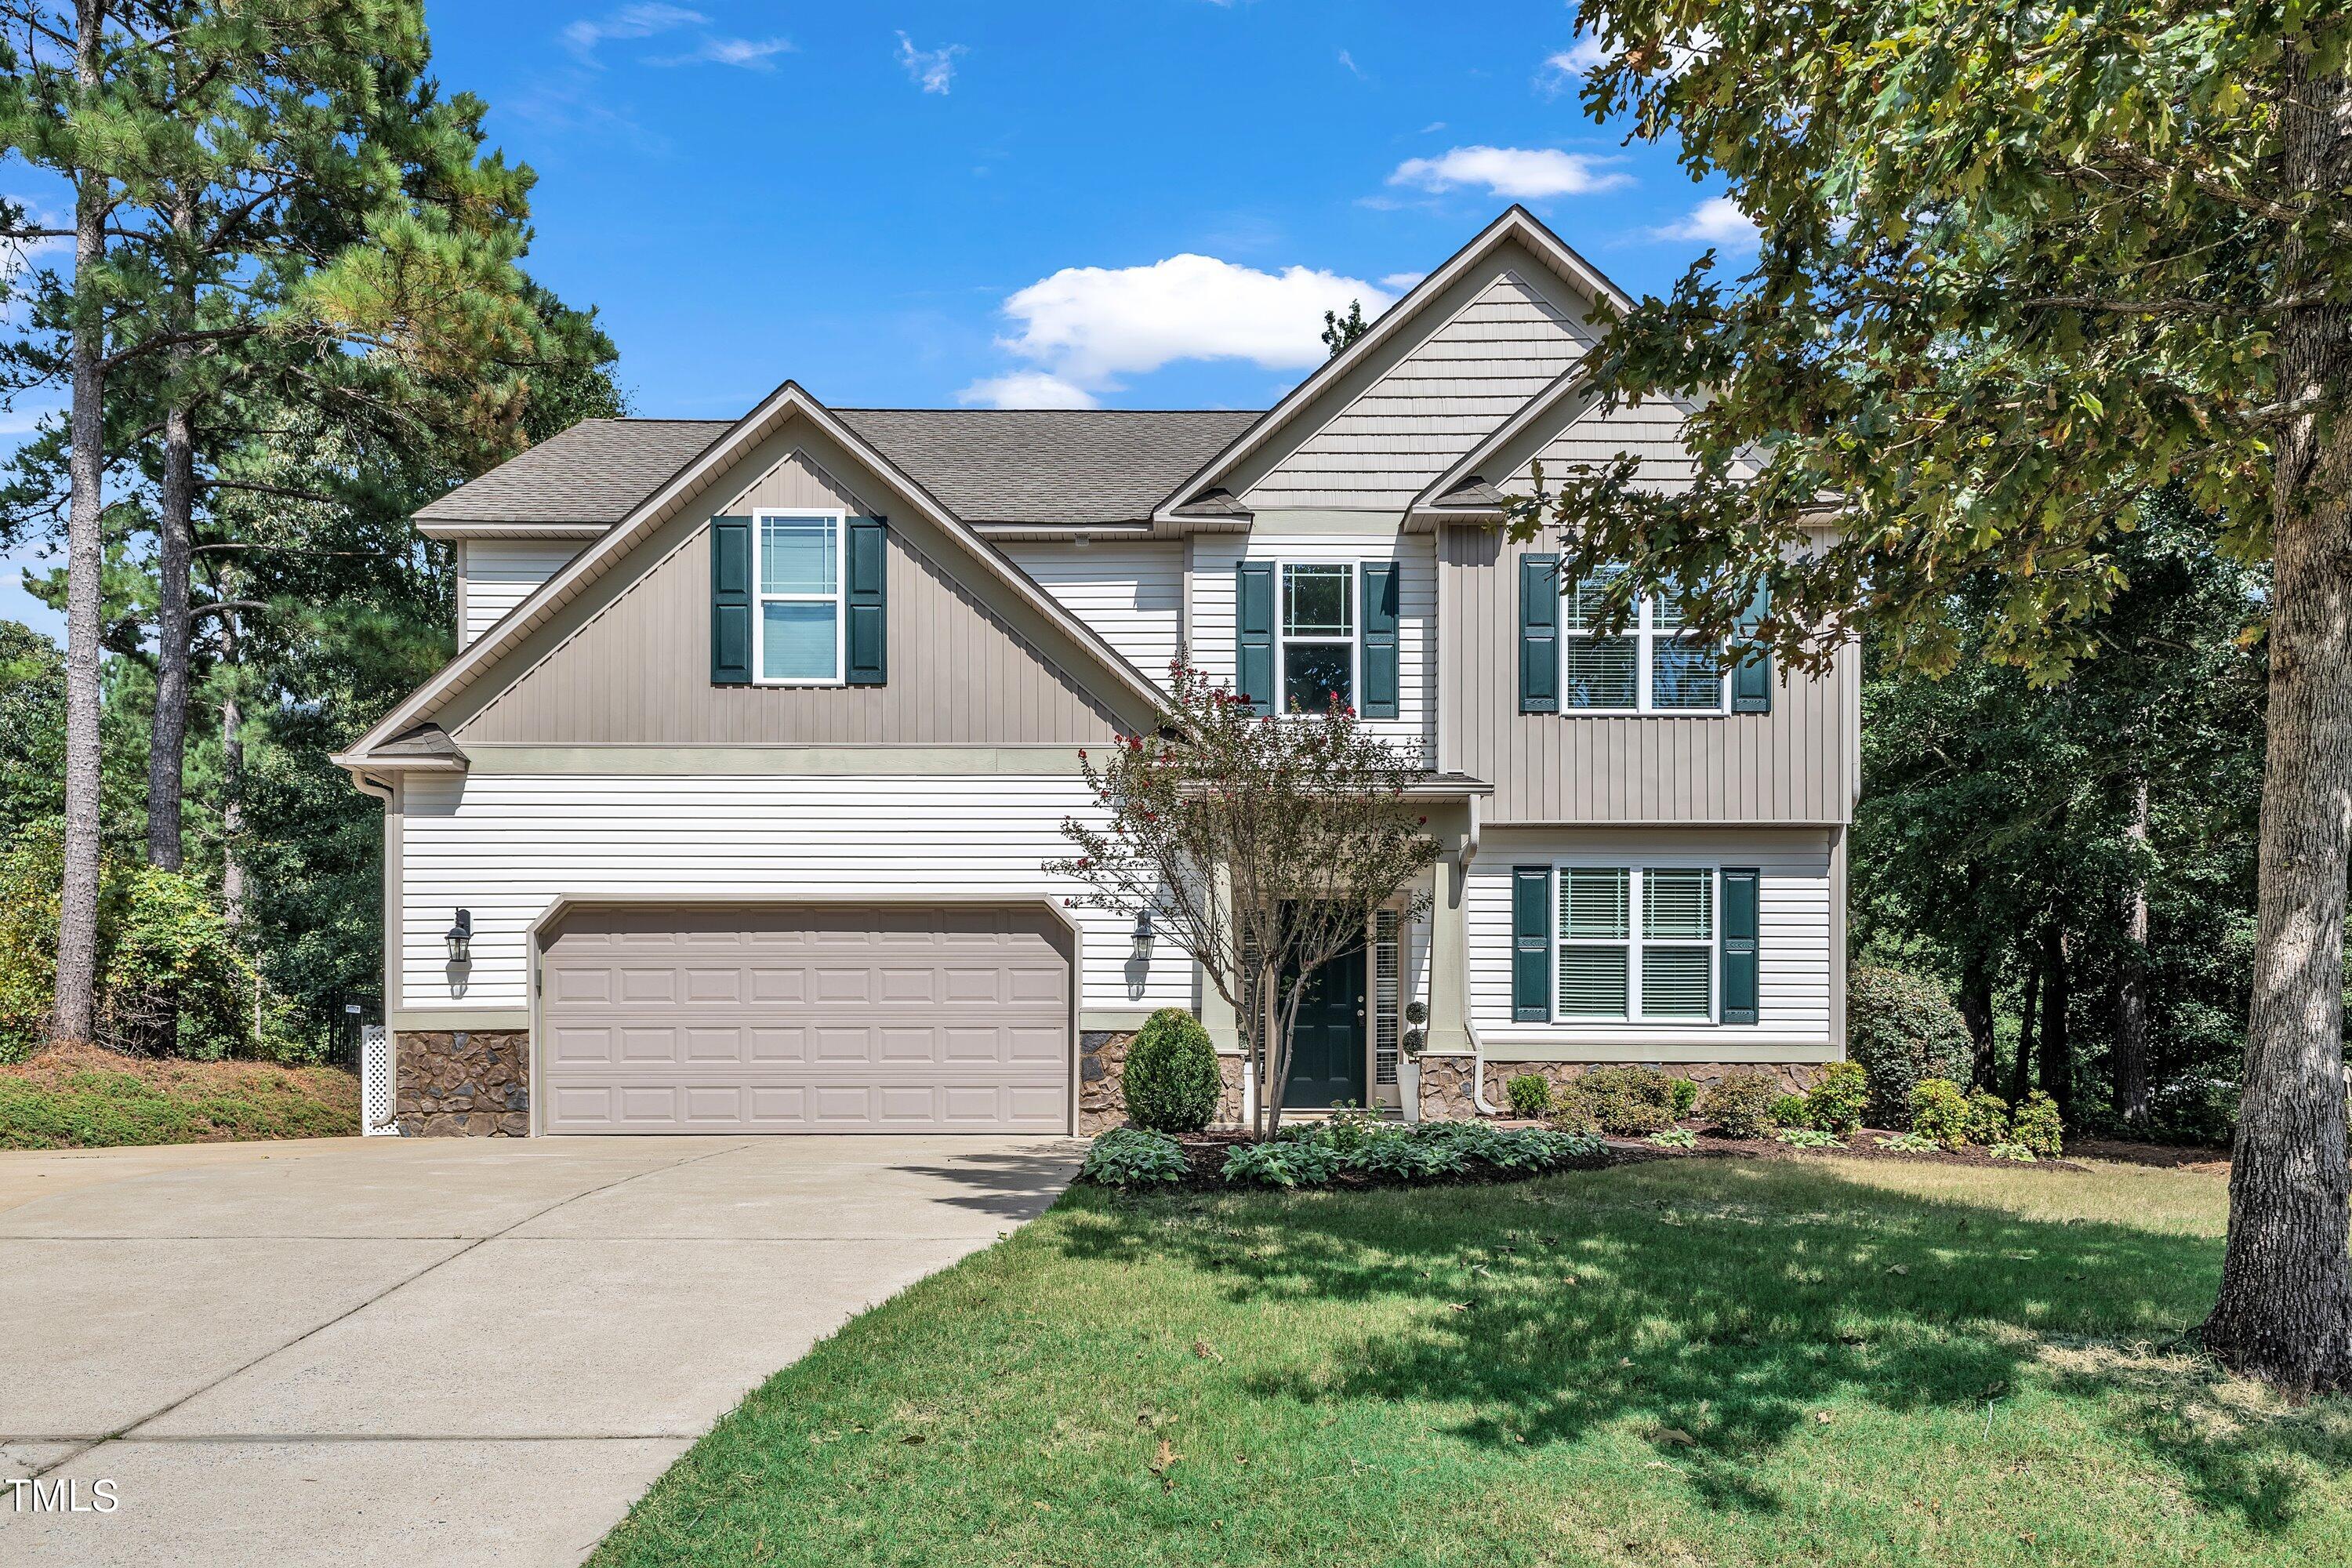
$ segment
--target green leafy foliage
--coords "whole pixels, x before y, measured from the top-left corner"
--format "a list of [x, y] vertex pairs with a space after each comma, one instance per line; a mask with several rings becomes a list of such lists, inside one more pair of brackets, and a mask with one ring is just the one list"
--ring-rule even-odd
[[1615, 1137], [1640, 1137], [1662, 1130], [1675, 1121], [1674, 1081], [1657, 1069], [1641, 1067], [1607, 1067], [1586, 1072], [1562, 1086], [1563, 1126], [1581, 1125], [1581, 1121], [1565, 1109], [1570, 1105], [1580, 1106], [1600, 1131]]
[[1805, 1123], [1843, 1139], [1849, 1138], [1862, 1127], [1870, 1097], [1866, 1072], [1860, 1065], [1850, 1060], [1832, 1063], [1805, 1096]]
[[1459, 1176], [1478, 1162], [1504, 1172], [1531, 1173], [1557, 1169], [1597, 1154], [1603, 1146], [1597, 1136], [1549, 1129], [1498, 1127], [1485, 1121], [1444, 1121], [1408, 1125], [1381, 1123], [1357, 1133], [1331, 1134], [1331, 1121], [1286, 1130], [1279, 1139], [1237, 1145], [1228, 1154], [1222, 1174], [1229, 1184], [1281, 1187], [1315, 1186], [1328, 1184], [1344, 1171], [1385, 1182], [1411, 1183]]
[[1829, 1149], [1844, 1147], [1847, 1140], [1837, 1133], [1824, 1130], [1804, 1127], [1786, 1127], [1775, 1131], [1772, 1136], [1783, 1144], [1804, 1149]]
[[1696, 1080], [1684, 1076], [1669, 1079], [1669, 1088], [1671, 1094], [1671, 1113], [1678, 1120], [1690, 1114], [1695, 1107], [1701, 1092], [1701, 1087]]
[[1646, 1141], [1658, 1148], [1690, 1149], [1696, 1145], [1696, 1134], [1691, 1129], [1676, 1126], [1651, 1134]]
[[1970, 1143], [1990, 1146], [2007, 1142], [2011, 1134], [2011, 1117], [2008, 1103], [1989, 1091], [1979, 1089], [1968, 1095], [1968, 1139]]
[[1129, 1116], [1136, 1127], [1165, 1132], [1194, 1132], [1205, 1128], [1215, 1113], [1223, 1089], [1213, 1041], [1201, 1023], [1183, 1008], [1169, 1007], [1156, 1010], [1130, 1040], [1122, 1071], [1121, 1087]]
[[1763, 1072], [1737, 1072], [1726, 1074], [1706, 1091], [1699, 1102], [1696, 1113], [1723, 1136], [1737, 1139], [1761, 1139], [1771, 1131], [1774, 1106], [1785, 1094], [1778, 1079]]
[[1811, 1112], [1810, 1103], [1805, 1094], [1785, 1093], [1774, 1099], [1769, 1113], [1770, 1121], [1776, 1126], [1795, 1127], [1809, 1125]]
[[1512, 1077], [1505, 1084], [1506, 1096], [1514, 1115], [1526, 1119], [1538, 1119], [1546, 1116], [1553, 1107], [1553, 1093], [1549, 1080], [1540, 1074], [1528, 1073]]
[[1916, 1131], [1906, 1131], [1881, 1135], [1877, 1141], [1881, 1148], [1900, 1152], [1937, 1152], [1943, 1147], [1935, 1139]]
[[2034, 1163], [2038, 1157], [2032, 1149], [2021, 1143], [2007, 1142], [1997, 1142], [1987, 1146], [1986, 1152], [1990, 1158], [2019, 1163]]
[[1948, 1151], [1967, 1147], [1970, 1139], [1971, 1115], [1969, 1100], [1958, 1085], [1941, 1077], [1920, 1079], [1912, 1089], [1910, 1112], [1911, 1131]]
[[1847, 1053], [1866, 1073], [1869, 1091], [1868, 1115], [1881, 1125], [1891, 1125], [1908, 1114], [1913, 1089], [1925, 1078], [1966, 1083], [1971, 1076], [1973, 1047], [1965, 1021], [1940, 985], [1926, 976], [1891, 968], [1857, 965], [1851, 970], [1847, 990]]
[[1081, 1178], [1103, 1185], [1123, 1188], [1180, 1183], [1189, 1172], [1189, 1161], [1178, 1141], [1161, 1132], [1135, 1127], [1113, 1128], [1098, 1135], [1090, 1144], [1080, 1171]]
[[353, 1076], [338, 1069], [250, 1062], [202, 1062], [127, 1058], [94, 1047], [47, 1050], [23, 1066], [0, 1068], [0, 1149], [90, 1148], [214, 1141], [348, 1136], [359, 1131], [358, 1091]]
[[2010, 1134], [2015, 1142], [2045, 1158], [2056, 1158], [2063, 1152], [2063, 1131], [2060, 1109], [2051, 1096], [2038, 1089], [2029, 1094], [2015, 1110]]

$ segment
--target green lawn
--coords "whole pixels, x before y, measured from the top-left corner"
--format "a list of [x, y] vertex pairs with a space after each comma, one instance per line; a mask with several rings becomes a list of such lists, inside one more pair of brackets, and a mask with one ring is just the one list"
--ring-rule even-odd
[[2225, 1194], [2215, 1175], [2107, 1166], [2087, 1174], [1864, 1162], [1680, 1160], [1484, 1189], [1124, 1200], [1083, 1188], [1015, 1236], [863, 1317], [761, 1388], [659, 1481], [593, 1560], [603, 1568], [656, 1563], [1281, 1564], [1762, 1563], [2321, 1564], [2352, 1562], [2352, 1403], [2285, 1408], [2179, 1349], [2215, 1289]]

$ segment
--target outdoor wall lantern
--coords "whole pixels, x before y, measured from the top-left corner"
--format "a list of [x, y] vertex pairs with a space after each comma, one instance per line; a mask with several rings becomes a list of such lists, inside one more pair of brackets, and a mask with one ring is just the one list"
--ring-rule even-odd
[[1150, 910], [1138, 911], [1132, 935], [1131, 957], [1138, 962], [1148, 962], [1150, 957], [1155, 939], [1155, 933]]
[[457, 965], [469, 963], [472, 921], [469, 910], [460, 908], [456, 910], [454, 923], [445, 936], [451, 962]]

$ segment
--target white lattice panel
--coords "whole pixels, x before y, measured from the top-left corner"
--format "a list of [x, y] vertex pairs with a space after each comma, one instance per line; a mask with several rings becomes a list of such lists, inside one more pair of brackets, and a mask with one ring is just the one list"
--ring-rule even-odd
[[385, 1025], [373, 1024], [361, 1026], [360, 1063], [362, 1133], [366, 1136], [398, 1136], [394, 1117], [394, 1060], [390, 1032]]

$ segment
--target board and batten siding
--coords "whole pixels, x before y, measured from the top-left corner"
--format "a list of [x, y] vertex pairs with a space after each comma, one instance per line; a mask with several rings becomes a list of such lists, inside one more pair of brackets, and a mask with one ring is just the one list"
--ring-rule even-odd
[[1248, 489], [1244, 500], [1255, 509], [1359, 509], [1402, 512], [1418, 492], [1584, 354], [1592, 340], [1565, 308], [1517, 269], [1495, 276], [1475, 298], [1290, 452]]
[[588, 542], [578, 540], [553, 541], [474, 539], [461, 544], [459, 601], [461, 607], [458, 644], [461, 648], [469, 645], [583, 550]]
[[1425, 748], [1431, 743], [1431, 648], [1435, 595], [1433, 536], [1392, 531], [1284, 533], [1263, 524], [1247, 535], [1200, 534], [1192, 539], [1192, 660], [1214, 684], [1233, 684], [1236, 678], [1236, 567], [1243, 559], [1306, 563], [1394, 562], [1398, 569], [1399, 640], [1399, 701], [1396, 720], [1364, 721], [1364, 728], [1399, 744]]
[[1439, 664], [1452, 753], [1440, 760], [1496, 786], [1483, 814], [1492, 823], [1843, 823], [1851, 820], [1859, 784], [1859, 661], [1853, 649], [1843, 650], [1826, 676], [1775, 679], [1769, 714], [1583, 716], [1518, 711], [1517, 559], [1532, 547], [1508, 543], [1494, 530], [1454, 526], [1437, 535], [1441, 622], [1451, 630]]
[[[887, 682], [879, 687], [717, 687], [710, 683], [709, 529], [696, 524], [674, 539], [647, 541], [648, 564], [596, 614], [452, 731], [458, 742], [572, 745], [862, 744], [910, 745], [1087, 743], [1108, 740], [1118, 728], [1109, 710], [1035, 648], [940, 561], [959, 548], [911, 517], [891, 517], [887, 538]], [[715, 510], [721, 515], [744, 515], [761, 507], [823, 506], [871, 516], [874, 508], [796, 453]]]
[[[1509, 1059], [1511, 1047], [1570, 1047], [1590, 1059], [1656, 1060], [1658, 1046], [1681, 1046], [1680, 1059], [1704, 1059], [1704, 1050], [1720, 1050], [1727, 1060], [1773, 1046], [1817, 1049], [1840, 1045], [1832, 988], [1841, 972], [1833, 952], [1843, 928], [1835, 911], [1842, 901], [1833, 831], [1777, 830], [1760, 833], [1526, 831], [1488, 833], [1465, 880], [1464, 901], [1468, 1002], [1491, 1058]], [[1512, 872], [1515, 866], [1547, 864], [1560, 858], [1616, 858], [1631, 865], [1654, 857], [1759, 869], [1759, 1022], [1753, 1026], [1515, 1023], [1512, 1004]]]
[[1163, 683], [1182, 638], [1183, 545], [1180, 541], [1122, 542], [1009, 542], [1003, 551], [1066, 608], [1094, 630], [1147, 677]]
[[[399, 837], [401, 906], [397, 942], [401, 1005], [406, 1009], [509, 1009], [528, 1006], [527, 932], [561, 894], [644, 895], [647, 902], [726, 897], [787, 902], [797, 897], [843, 902], [931, 896], [1066, 897], [1078, 886], [1046, 876], [1041, 864], [1071, 852], [1059, 824], [1097, 811], [1082, 780], [1073, 777], [935, 775], [850, 776], [415, 775], [404, 785]], [[1145, 964], [1132, 959], [1131, 921], [1106, 911], [1069, 910], [1082, 931], [1082, 1008], [1129, 1011], [1195, 1005], [1191, 961], [1164, 942]], [[473, 913], [472, 960], [461, 981], [450, 969], [444, 936], [459, 907]]]

